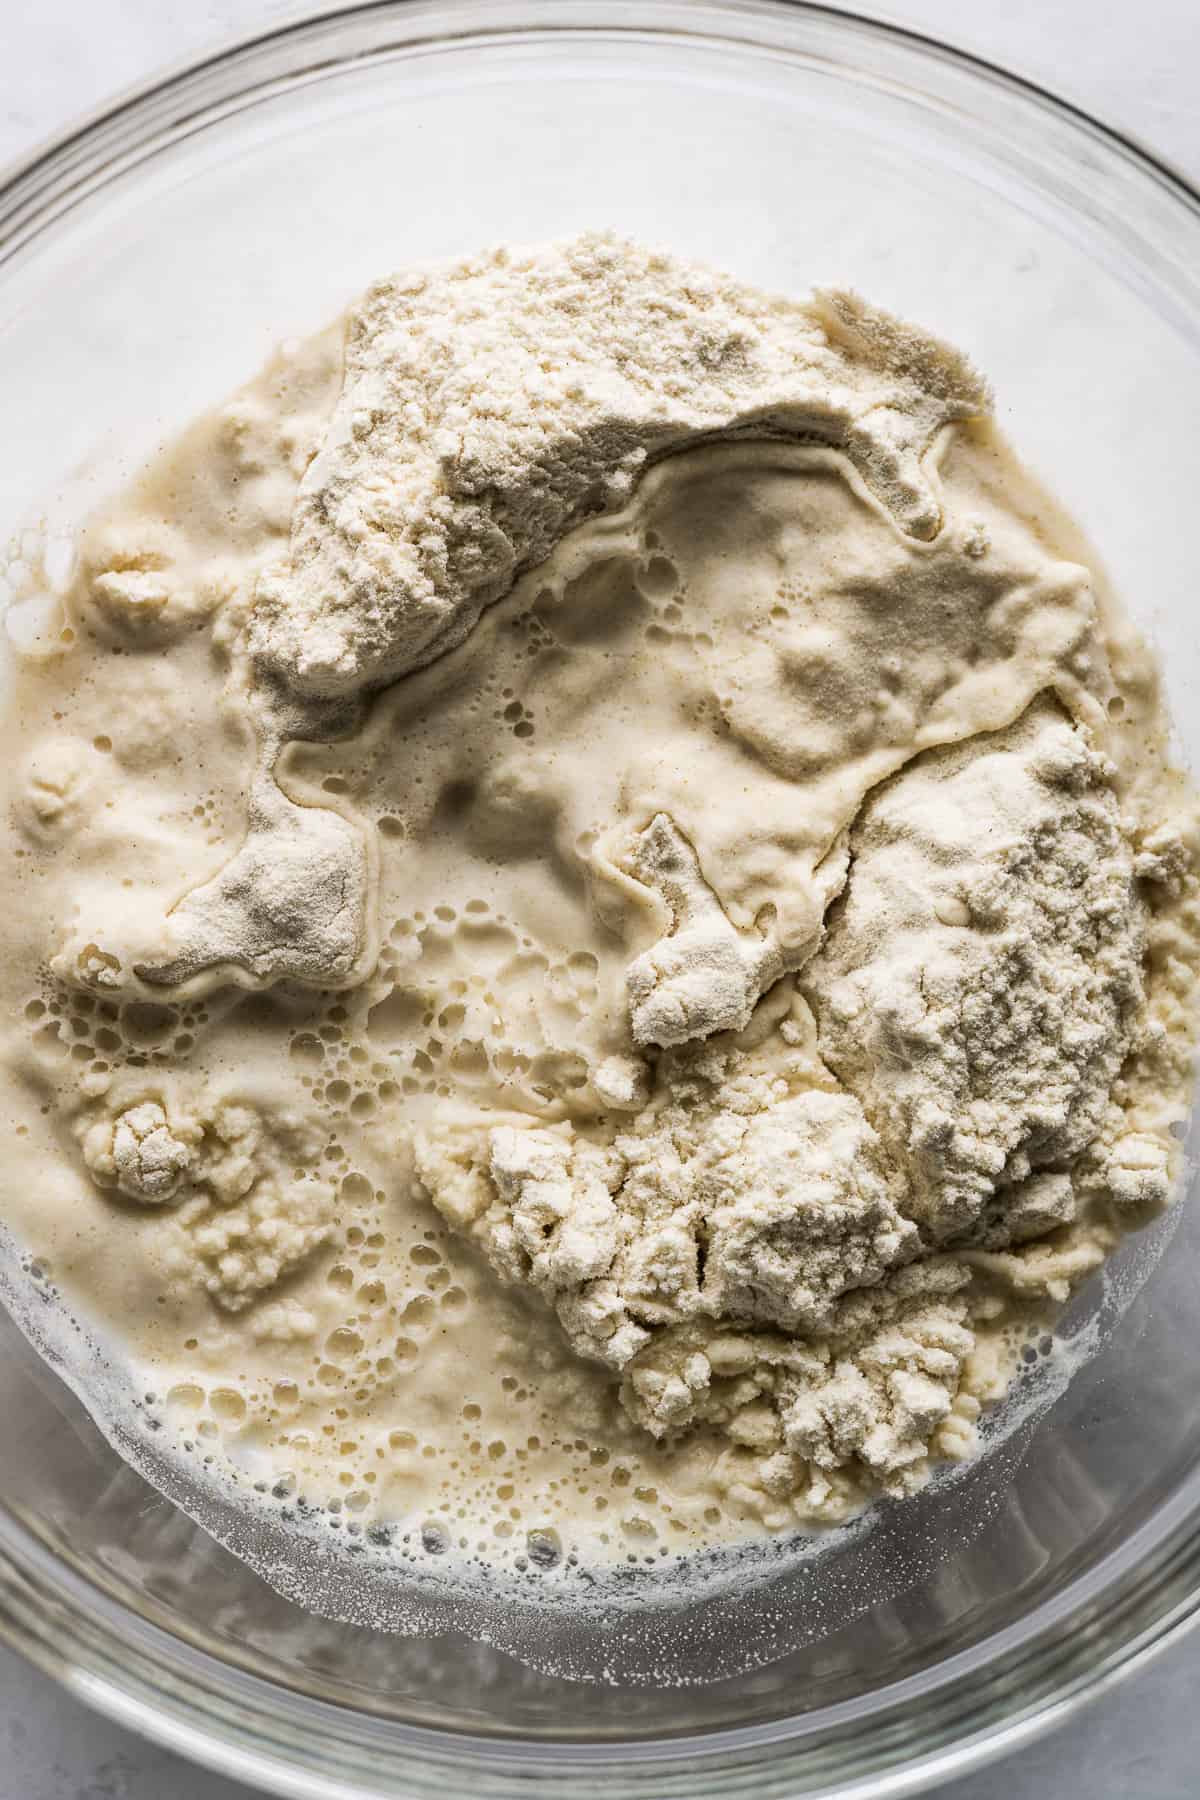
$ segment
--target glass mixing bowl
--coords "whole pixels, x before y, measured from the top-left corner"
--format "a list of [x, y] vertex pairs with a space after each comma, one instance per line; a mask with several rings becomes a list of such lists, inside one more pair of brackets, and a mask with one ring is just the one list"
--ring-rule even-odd
[[[1161, 645], [1184, 757], [1200, 750], [1200, 650], [1189, 527], [1200, 479], [1200, 210], [1185, 183], [1074, 110], [970, 59], [876, 23], [781, 0], [408, 0], [299, 23], [165, 79], [56, 142], [0, 188], [0, 540], [36, 520], [66, 528], [178, 426], [248, 375], [276, 343], [325, 322], [375, 274], [412, 260], [605, 225], [714, 262], [764, 286], [801, 291], [819, 279], [849, 283], [963, 345], [996, 381], [1002, 425], [1087, 529], [1129, 607]], [[761, 1585], [684, 1605], [652, 1624], [667, 1652], [651, 1667], [636, 1608], [600, 1620], [608, 1679], [572, 1682], [471, 1638], [452, 1609], [419, 1638], [324, 1619], [284, 1599], [127, 1466], [14, 1323], [0, 1319], [0, 1631], [85, 1699], [175, 1749], [281, 1793], [310, 1796], [584, 1796], [904, 1794], [1016, 1744], [1113, 1682], [1194, 1617], [1200, 1588], [1200, 1336], [1193, 1327], [1200, 1211], [1186, 1206], [1127, 1249], [1075, 1307], [1066, 1335], [1095, 1349], [1068, 1386], [959, 1479], [940, 1483], [769, 1588], [773, 1637]], [[756, 1656], [736, 1653], [752, 1621]]]

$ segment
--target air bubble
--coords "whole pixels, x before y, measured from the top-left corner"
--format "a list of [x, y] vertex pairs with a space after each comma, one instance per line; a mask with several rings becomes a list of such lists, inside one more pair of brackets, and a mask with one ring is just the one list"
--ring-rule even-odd
[[454, 1072], [466, 1079], [477, 1079], [487, 1075], [490, 1065], [487, 1051], [482, 1041], [477, 1039], [465, 1039], [454, 1048], [449, 1059], [450, 1065]]
[[637, 571], [636, 579], [638, 586], [648, 599], [653, 601], [674, 593], [679, 585], [678, 570], [665, 556], [655, 555]]
[[211, 1393], [209, 1403], [213, 1414], [226, 1423], [237, 1423], [244, 1419], [246, 1412], [246, 1403], [244, 1397], [234, 1389], [226, 1388], [218, 1388]]
[[204, 1390], [196, 1384], [186, 1383], [171, 1388], [166, 1395], [167, 1405], [190, 1411], [200, 1410], [205, 1400]]
[[527, 1554], [531, 1563], [539, 1569], [544, 1571], [554, 1568], [561, 1562], [563, 1553], [561, 1541], [557, 1532], [551, 1528], [539, 1528], [530, 1531], [526, 1537]]
[[152, 1047], [174, 1033], [178, 1026], [178, 1015], [174, 1009], [150, 1003], [135, 1002], [125, 1006], [122, 1010], [121, 1021], [125, 1035], [130, 1042], [141, 1047]]

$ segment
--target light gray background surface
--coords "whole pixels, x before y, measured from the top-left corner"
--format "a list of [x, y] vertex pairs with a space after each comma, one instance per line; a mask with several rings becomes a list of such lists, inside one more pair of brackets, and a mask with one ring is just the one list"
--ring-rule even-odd
[[[1200, 182], [1200, 116], [1195, 99], [1200, 69], [1200, 13], [1192, 0], [1009, 0], [997, 7], [980, 0], [899, 0], [887, 7], [858, 6], [962, 46], [1049, 86], [1137, 138]], [[317, 6], [286, 0], [0, 0], [0, 165], [19, 156], [122, 88], [142, 81], [157, 68]], [[1176, 1646], [1064, 1729], [953, 1789], [957, 1800], [1194, 1800], [1200, 1792], [1200, 1632]], [[191, 1767], [92, 1714], [15, 1656], [0, 1647], [0, 1800], [250, 1800], [252, 1790]]]

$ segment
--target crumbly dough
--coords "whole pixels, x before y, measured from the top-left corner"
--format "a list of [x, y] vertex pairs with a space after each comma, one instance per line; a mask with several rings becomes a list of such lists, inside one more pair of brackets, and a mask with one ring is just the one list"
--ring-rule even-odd
[[1169, 764], [1155, 670], [1069, 525], [1017, 464], [987, 418], [987, 389], [956, 352], [841, 292], [794, 303], [615, 239], [594, 238], [394, 277], [192, 429], [83, 535], [73, 570], [20, 553], [45, 586], [45, 630], [23, 626], [10, 711], [2, 1084], [15, 1163], [3, 1215], [66, 1294], [117, 1336], [179, 1442], [350, 1530], [413, 1522], [435, 1548], [538, 1560], [549, 1542], [591, 1557], [646, 1556], [845, 1518], [878, 1493], [912, 1493], [939, 1459], [970, 1455], [982, 1409], [1005, 1393], [1025, 1348], [1122, 1236], [1170, 1200], [1191, 1084], [1200, 957], [1200, 832], [1193, 790]]
[[[977, 1247], [1008, 1252], [1019, 1281], [1023, 1246], [1074, 1225], [1084, 1200], [1120, 1207], [1122, 1196], [1094, 1165], [1101, 1128], [1143, 1004], [1144, 913], [1107, 768], [1053, 701], [1038, 701], [1009, 729], [923, 756], [867, 799], [849, 839], [849, 875], [823, 942], [800, 981], [816, 1012], [820, 1074], [808, 1058], [703, 1055], [663, 1061], [657, 1099], [603, 1150], [566, 1125], [427, 1134], [416, 1166], [446, 1217], [477, 1236], [502, 1280], [530, 1283], [550, 1300], [578, 1352], [627, 1372], [622, 1400], [645, 1428], [665, 1437], [704, 1417], [774, 1457], [769, 1484], [780, 1493], [807, 1481], [818, 1441], [822, 1470], [858, 1458], [884, 1485], [903, 1492], [925, 1473], [928, 1449], [956, 1396], [972, 1338], [961, 1298], [971, 1267], [942, 1252]], [[681, 953], [707, 1035], [749, 1015], [725, 1016], [726, 967], [704, 940]], [[1168, 1145], [1160, 1143], [1137, 1197], [1159, 1207], [1168, 1199]], [[709, 1352], [733, 1332], [745, 1340], [730, 1380]], [[805, 1344], [799, 1365], [771, 1338], [764, 1350], [750, 1328], [774, 1328]], [[672, 859], [679, 854], [658, 819], [649, 827]]]
[[77, 1112], [74, 1123], [87, 1168], [97, 1183], [147, 1206], [176, 1205], [163, 1256], [166, 1269], [198, 1282], [220, 1307], [236, 1312], [247, 1306], [259, 1292], [272, 1288], [336, 1235], [335, 1189], [312, 1172], [321, 1142], [310, 1121], [277, 1100], [249, 1101], [241, 1088], [208, 1084], [198, 1089], [173, 1074], [148, 1083], [132, 1072], [104, 1085], [97, 1104]]

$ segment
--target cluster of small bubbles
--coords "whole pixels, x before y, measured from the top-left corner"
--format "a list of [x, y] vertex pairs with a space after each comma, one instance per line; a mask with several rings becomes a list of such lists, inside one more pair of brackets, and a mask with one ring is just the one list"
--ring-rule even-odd
[[1020, 1360], [1028, 1366], [1032, 1366], [1040, 1360], [1051, 1356], [1055, 1348], [1055, 1340], [1053, 1334], [1047, 1331], [1043, 1323], [1034, 1322], [1027, 1325], [1023, 1334], [1025, 1340], [1019, 1350]]
[[47, 977], [43, 992], [28, 999], [22, 1011], [37, 1049], [79, 1065], [80, 1076], [89, 1076], [102, 1087], [107, 1078], [121, 1070], [172, 1066], [192, 1051], [209, 1014], [201, 1004], [169, 1004], [132, 999], [120, 1001], [74, 990]]
[[545, 587], [538, 592], [532, 605], [524, 610], [516, 612], [508, 619], [508, 628], [521, 641], [521, 649], [526, 656], [532, 658], [555, 645], [555, 637], [546, 620], [546, 612], [557, 603], [559, 596], [553, 588]]
[[[210, 793], [195, 803], [191, 810], [191, 818], [203, 827], [210, 843], [218, 841], [223, 834], [223, 826], [220, 807], [216, 794]], [[97, 748], [102, 740], [96, 740]]]
[[[312, 1269], [311, 1311], [321, 1320], [256, 1387], [249, 1377], [184, 1380], [166, 1396], [167, 1409], [207, 1461], [229, 1439], [269, 1451], [273, 1467], [290, 1471], [267, 1491], [297, 1518], [318, 1518], [330, 1528], [398, 1554], [396, 1517], [418, 1518], [408, 1550], [426, 1556], [467, 1549], [487, 1563], [503, 1556], [532, 1578], [574, 1567], [575, 1548], [561, 1536], [572, 1517], [603, 1518], [616, 1546], [665, 1555], [658, 1538], [687, 1532], [637, 1464], [585, 1439], [564, 1440], [545, 1383], [500, 1370], [462, 1408], [461, 1431], [440, 1429], [428, 1440], [395, 1422], [441, 1380], [432, 1361], [445, 1334], [469, 1316], [478, 1271], [445, 1226], [433, 1221], [415, 1230], [412, 1211], [366, 1175], [371, 1120], [401, 1112], [407, 1094], [447, 1092], [489, 1080], [548, 1098], [572, 1094], [589, 1079], [585, 1059], [497, 1031], [497, 995], [522, 988], [560, 1021], [559, 1042], [598, 1003], [602, 968], [590, 950], [548, 956], [489, 900], [480, 895], [436, 902], [395, 920], [386, 934], [379, 976], [357, 993], [293, 994], [208, 1002], [213, 1014], [283, 1034], [290, 1071], [330, 1122], [321, 1168], [337, 1186], [338, 1240]], [[28, 1024], [144, 1064], [167, 1059], [210, 1018], [203, 1005], [170, 1007], [53, 992], [29, 1002]], [[439, 1549], [430, 1549], [424, 1534], [435, 1527]]]
[[178, 1426], [184, 1425], [200, 1439], [214, 1440], [226, 1432], [236, 1432], [246, 1423], [261, 1396], [252, 1392], [248, 1393], [224, 1380], [208, 1388], [196, 1377], [170, 1387], [165, 1397], [168, 1417]]
[[[346, 1307], [312, 1350], [312, 1381], [273, 1389], [270, 1402], [284, 1426], [303, 1398], [318, 1399], [324, 1415], [314, 1447], [309, 1434], [288, 1426], [274, 1439], [276, 1456], [318, 1454], [323, 1490], [336, 1483], [326, 1518], [391, 1524], [406, 1510], [389, 1485], [399, 1476], [401, 1494], [414, 1495], [446, 1537], [440, 1555], [455, 1542], [487, 1561], [522, 1558], [517, 1567], [543, 1572], [565, 1560], [558, 1529], [591, 1502], [596, 1519], [612, 1510], [613, 1525], [600, 1541], [635, 1546], [638, 1556], [668, 1554], [658, 1538], [669, 1525], [685, 1537], [686, 1525], [671, 1520], [671, 1506], [641, 1473], [637, 1457], [619, 1457], [587, 1438], [562, 1439], [546, 1397], [509, 1373], [499, 1383], [506, 1423], [489, 1419], [491, 1404], [482, 1396], [463, 1400], [459, 1450], [441, 1429], [434, 1442], [422, 1441], [415, 1431], [376, 1418], [370, 1399], [384, 1383], [402, 1403], [403, 1387], [442, 1317], [439, 1306], [451, 1301], [465, 1309], [469, 1296], [446, 1261], [457, 1249], [441, 1227], [430, 1228], [406, 1248], [392, 1244], [386, 1273], [361, 1278], [361, 1264], [383, 1245], [383, 1233], [369, 1229], [372, 1218], [361, 1214], [324, 1276]], [[512, 1430], [522, 1406], [541, 1429]], [[534, 1475], [535, 1463], [548, 1454], [555, 1473]], [[473, 1527], [484, 1535], [477, 1540], [460, 1537]]]
[[776, 603], [771, 610], [770, 617], [774, 623], [783, 623], [791, 619], [813, 597], [807, 584], [795, 578], [784, 578], [778, 584], [776, 591]]
[[533, 737], [535, 729], [532, 714], [521, 700], [515, 697], [511, 688], [507, 688], [502, 691], [501, 698], [505, 703], [494, 710], [493, 718], [512, 731], [515, 738], [522, 739]]
[[688, 625], [685, 612], [687, 596], [686, 585], [675, 563], [659, 549], [657, 535], [649, 532], [645, 537], [643, 555], [634, 568], [634, 576], [639, 593], [653, 610], [650, 620], [644, 626], [643, 635], [648, 643], [661, 647], [676, 643], [686, 648], [712, 649], [713, 641], [711, 635]]
[[303, 1023], [294, 1024], [287, 1039], [287, 1053], [303, 1088], [331, 1114], [362, 1125], [375, 1117], [379, 1109], [399, 1097], [393, 1065], [372, 1054], [372, 1046], [358, 1035], [358, 1025], [341, 999], [314, 1011]]
[[460, 1316], [469, 1305], [467, 1292], [445, 1265], [444, 1232], [435, 1227], [410, 1246], [392, 1240], [389, 1197], [353, 1169], [341, 1181], [339, 1191], [345, 1225], [342, 1240], [322, 1276], [327, 1292], [337, 1301], [336, 1321], [308, 1346], [307, 1374], [274, 1386], [263, 1398], [262, 1422], [277, 1427], [273, 1441], [276, 1452], [312, 1449], [307, 1432], [298, 1432], [293, 1423], [302, 1407], [317, 1408], [318, 1430], [319, 1461], [325, 1466], [331, 1452], [348, 1464], [335, 1476], [345, 1505], [352, 1513], [368, 1511], [380, 1476], [370, 1461], [388, 1463], [408, 1449], [428, 1460], [441, 1452], [394, 1433], [390, 1440], [362, 1429], [346, 1431], [346, 1423], [369, 1412], [381, 1390], [391, 1392], [417, 1369], [426, 1346], [450, 1317]]
[[[545, 954], [487, 901], [476, 895], [459, 907], [444, 902], [393, 921], [385, 936], [374, 981], [351, 1021], [343, 1004], [328, 1005], [292, 1027], [287, 1050], [303, 1087], [330, 1112], [364, 1124], [403, 1098], [421, 1094], [446, 1096], [462, 1088], [516, 1088], [515, 1102], [549, 1102], [572, 1094], [588, 1082], [587, 1064], [576, 1052], [563, 1053], [545, 1041], [547, 1021], [560, 1042], [573, 1036], [598, 1000], [599, 963], [590, 951], [575, 951], [555, 960]], [[510, 1030], [501, 1027], [497, 992], [503, 991]]]

